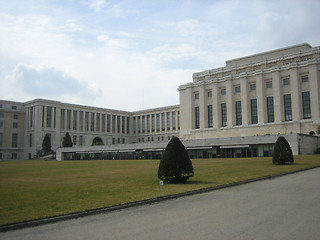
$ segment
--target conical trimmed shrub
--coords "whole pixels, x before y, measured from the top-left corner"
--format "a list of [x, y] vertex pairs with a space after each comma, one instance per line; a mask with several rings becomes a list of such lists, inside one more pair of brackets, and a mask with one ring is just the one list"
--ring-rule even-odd
[[65, 147], [72, 147], [73, 145], [71, 137], [69, 133], [67, 131], [64, 138], [63, 137], [63, 142], [62, 146]]
[[282, 165], [286, 163], [287, 162], [292, 163], [294, 160], [291, 148], [289, 144], [285, 138], [281, 136], [277, 140], [274, 147], [274, 152], [272, 160], [273, 163], [276, 164]]
[[173, 137], [168, 144], [164, 152], [161, 160], [159, 165], [158, 174], [158, 178], [166, 182], [175, 183], [181, 183], [185, 182], [194, 175], [193, 167], [192, 162], [189, 157], [187, 151], [182, 143], [178, 137]]

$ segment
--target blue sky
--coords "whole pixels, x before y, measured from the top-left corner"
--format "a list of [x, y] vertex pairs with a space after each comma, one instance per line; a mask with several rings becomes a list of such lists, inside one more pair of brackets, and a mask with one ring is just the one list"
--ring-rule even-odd
[[320, 0], [262, 0], [258, 1], [206, 0], [129, 0], [125, 1], [99, 0], [0, 0], [0, 99], [19, 101], [27, 101], [36, 98], [43, 98], [65, 102], [132, 111], [179, 104], [179, 94], [177, 88], [181, 85], [192, 81], [192, 73], [224, 66], [226, 60], [306, 42], [314, 46], [320, 46]]

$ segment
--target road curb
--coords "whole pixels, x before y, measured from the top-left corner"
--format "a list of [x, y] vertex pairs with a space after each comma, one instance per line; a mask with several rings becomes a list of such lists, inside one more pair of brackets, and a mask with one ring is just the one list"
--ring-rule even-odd
[[316, 165], [318, 166], [314, 166], [293, 171], [267, 176], [246, 180], [227, 184], [195, 190], [176, 194], [159, 197], [128, 203], [114, 206], [89, 210], [62, 215], [52, 217], [33, 220], [15, 223], [3, 225], [0, 226], [0, 232], [4, 232], [14, 230], [16, 230], [29, 227], [33, 227], [43, 225], [50, 223], [54, 223], [83, 217], [93, 215], [115, 211], [134, 207], [144, 205], [156, 203], [164, 201], [193, 195], [203, 193], [209, 192], [222, 189], [241, 185], [259, 181], [264, 180], [271, 179], [300, 172], [318, 168], [320, 167], [320, 165]]

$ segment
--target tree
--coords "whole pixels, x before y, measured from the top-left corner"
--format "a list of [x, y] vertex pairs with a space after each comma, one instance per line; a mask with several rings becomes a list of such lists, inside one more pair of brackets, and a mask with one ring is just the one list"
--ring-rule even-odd
[[192, 163], [184, 146], [178, 137], [173, 137], [168, 144], [164, 152], [159, 165], [158, 172], [158, 178], [167, 182], [174, 183], [181, 183], [185, 182], [194, 175], [193, 167]]
[[43, 141], [42, 146], [42, 150], [43, 150], [45, 154], [51, 153], [52, 152], [51, 147], [51, 139], [50, 134], [47, 133], [44, 138]]
[[272, 161], [274, 164], [282, 165], [286, 163], [287, 162], [292, 163], [294, 160], [291, 148], [289, 144], [285, 138], [281, 136], [277, 140], [274, 147], [274, 152], [273, 156]]
[[65, 147], [72, 147], [73, 145], [70, 134], [67, 132], [66, 131], [65, 138], [64, 136], [62, 146]]

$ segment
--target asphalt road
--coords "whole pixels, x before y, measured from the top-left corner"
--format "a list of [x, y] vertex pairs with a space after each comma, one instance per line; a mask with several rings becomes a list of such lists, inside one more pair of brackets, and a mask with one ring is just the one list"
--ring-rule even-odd
[[233, 239], [243, 239], [247, 240], [254, 239], [282, 239], [299, 240], [304, 239], [320, 240], [320, 168], [314, 169], [268, 180], [261, 181], [201, 194], [175, 199], [153, 204], [71, 220], [35, 227], [0, 233], [0, 240], [11, 239], [38, 240], [79, 239], [136, 239], [141, 240], [146, 239], [150, 240], [165, 239]]

